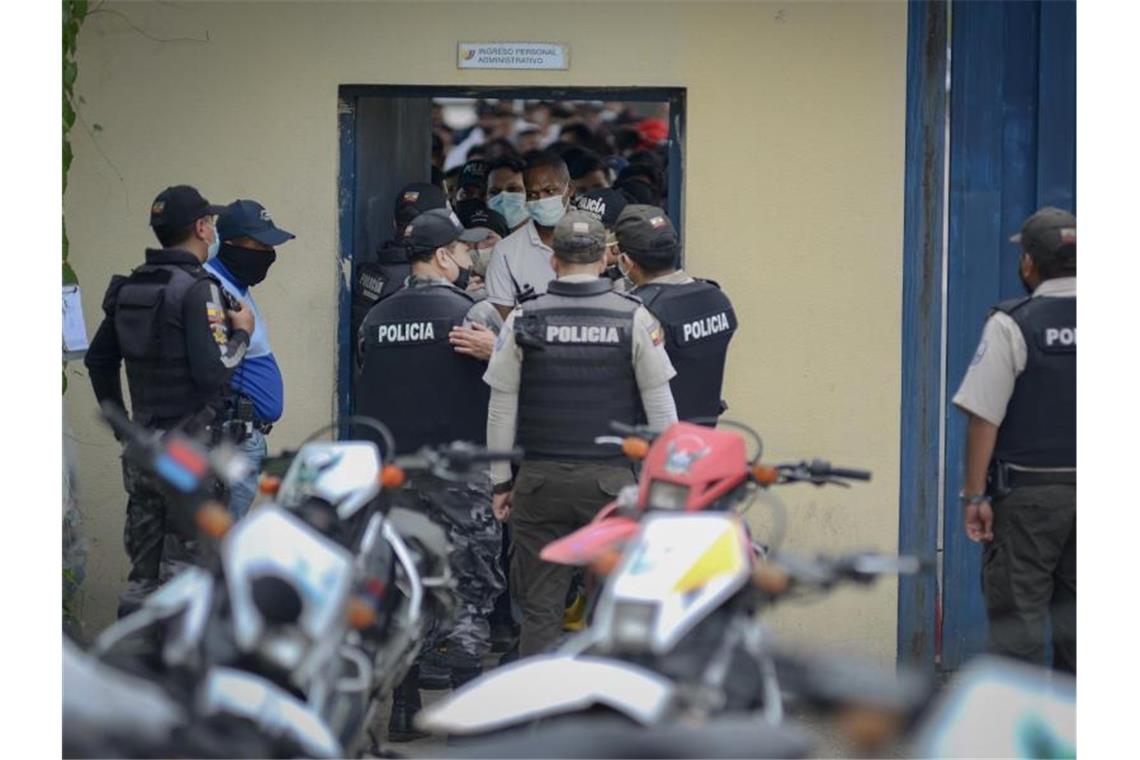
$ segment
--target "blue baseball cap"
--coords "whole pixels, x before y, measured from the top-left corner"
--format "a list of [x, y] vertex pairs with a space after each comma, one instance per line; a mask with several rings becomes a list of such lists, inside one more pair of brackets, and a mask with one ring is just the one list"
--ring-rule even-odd
[[274, 223], [267, 210], [258, 202], [246, 199], [239, 199], [226, 206], [219, 216], [217, 223], [217, 229], [222, 240], [230, 240], [242, 237], [250, 237], [266, 245], [276, 246], [295, 238], [293, 234], [279, 228]]

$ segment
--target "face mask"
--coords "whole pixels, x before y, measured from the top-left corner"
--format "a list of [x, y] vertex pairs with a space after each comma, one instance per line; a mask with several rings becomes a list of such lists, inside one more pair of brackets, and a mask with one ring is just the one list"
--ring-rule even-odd
[[482, 249], [472, 249], [471, 254], [473, 261], [472, 269], [475, 274], [485, 277], [493, 248], [484, 248]]
[[213, 228], [214, 236], [214, 240], [208, 246], [208, 254], [207, 258], [211, 258], [217, 255], [219, 251], [221, 241], [220, 240], [220, 236], [215, 225]]
[[244, 248], [228, 244], [224, 244], [217, 255], [218, 259], [233, 276], [246, 287], [254, 286], [264, 280], [270, 266], [275, 262], [276, 256], [275, 251], [264, 251]]
[[472, 213], [486, 206], [483, 200], [479, 198], [466, 198], [456, 201], [453, 205], [453, 209], [460, 218], [464, 219]]
[[527, 208], [530, 215], [539, 226], [552, 227], [564, 216], [566, 208], [563, 196], [555, 196], [527, 202]]
[[466, 290], [470, 280], [471, 270], [469, 267], [463, 267], [458, 264], [453, 257], [449, 256], [449, 257], [458, 269], [458, 275], [452, 283], [454, 286], [462, 290]]
[[625, 256], [619, 256], [616, 267], [620, 273], [621, 277], [629, 290], [637, 285], [633, 282], [630, 276], [630, 271], [627, 269], [622, 267], [622, 260]]
[[503, 215], [506, 220], [508, 227], [512, 229], [524, 222], [528, 216], [527, 205], [525, 193], [513, 192], [502, 192], [486, 201], [489, 208]]

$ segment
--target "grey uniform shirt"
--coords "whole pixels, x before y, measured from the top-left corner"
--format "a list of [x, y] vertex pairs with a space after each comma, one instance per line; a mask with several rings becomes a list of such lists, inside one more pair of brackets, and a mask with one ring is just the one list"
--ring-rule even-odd
[[[985, 324], [979, 345], [963, 380], [952, 401], [958, 407], [999, 427], [1003, 421], [1017, 378], [1025, 370], [1027, 359], [1027, 347], [1022, 332], [1012, 317], [1002, 312], [995, 311]], [[1076, 277], [1048, 279], [1037, 287], [1031, 297], [1076, 297]]]
[[518, 295], [532, 288], [536, 294], [546, 293], [548, 283], [556, 277], [551, 261], [553, 250], [543, 243], [532, 220], [528, 220], [523, 226], [500, 241], [493, 247], [485, 278], [487, 299], [492, 304], [503, 306], [512, 306], [516, 304]]

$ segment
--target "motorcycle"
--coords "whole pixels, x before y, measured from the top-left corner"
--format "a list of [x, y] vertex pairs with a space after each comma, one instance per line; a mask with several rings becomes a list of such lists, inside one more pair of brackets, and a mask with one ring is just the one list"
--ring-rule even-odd
[[348, 621], [346, 610], [352, 587], [352, 554], [289, 513], [269, 504], [235, 524], [224, 506], [210, 499], [212, 478], [231, 482], [244, 474], [245, 461], [226, 445], [212, 449], [181, 433], [158, 435], [133, 425], [117, 409], [104, 409], [104, 416], [127, 445], [124, 454], [138, 466], [155, 475], [171, 494], [171, 515], [195, 526], [205, 542], [202, 566], [190, 566], [145, 599], [137, 611], [117, 621], [98, 636], [90, 652], [102, 662], [145, 677], [167, 689], [179, 704], [190, 705], [195, 720], [231, 718], [250, 722], [258, 734], [315, 757], [341, 756], [354, 741], [352, 726], [339, 718], [345, 701], [368, 685], [369, 663], [345, 642]]
[[[356, 706], [363, 726], [370, 726], [375, 709], [389, 696], [415, 662], [429, 627], [446, 623], [454, 609], [453, 580], [448, 559], [450, 548], [445, 531], [426, 514], [390, 504], [387, 498], [418, 474], [429, 474], [440, 479], [462, 481], [487, 462], [521, 458], [521, 451], [496, 452], [461, 441], [422, 449], [412, 455], [398, 456], [384, 466], [378, 446], [370, 441], [318, 441], [312, 440], [332, 427], [316, 431], [296, 452], [283, 453], [289, 467], [278, 483], [270, 479], [262, 490], [275, 494], [277, 505], [300, 516], [351, 551], [354, 556], [354, 630], [347, 632], [350, 644], [367, 654], [373, 676], [366, 704]], [[378, 421], [353, 416], [340, 424], [368, 425], [378, 431], [387, 451], [395, 449], [390, 433]]]
[[[868, 479], [869, 473], [838, 468], [819, 462], [768, 467], [747, 459], [743, 437], [733, 432], [677, 422], [650, 444], [641, 436], [620, 440], [625, 451], [645, 458], [639, 484], [604, 510], [590, 525], [546, 547], [543, 559], [588, 565], [607, 578], [589, 627], [549, 655], [535, 657], [490, 673], [420, 713], [419, 726], [432, 732], [463, 735], [479, 734], [602, 708], [643, 726], [663, 726], [677, 720], [760, 712], [771, 726], [784, 719], [780, 666], [753, 614], [777, 596], [752, 579], [765, 548], [755, 543], [733, 508], [747, 500], [754, 488], [793, 482], [829, 483], [842, 479]], [[827, 577], [864, 582], [887, 572], [914, 572], [916, 562], [864, 553], [861, 563], [850, 558], [814, 564], [835, 569]], [[802, 588], [813, 581], [801, 570]]]

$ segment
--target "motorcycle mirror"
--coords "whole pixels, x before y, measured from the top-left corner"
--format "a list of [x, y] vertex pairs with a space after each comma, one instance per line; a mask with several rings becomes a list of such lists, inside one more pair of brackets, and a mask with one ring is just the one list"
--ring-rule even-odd
[[221, 539], [233, 525], [233, 519], [227, 508], [214, 500], [203, 505], [195, 514], [195, 523], [202, 533], [214, 539]]
[[263, 474], [260, 478], [258, 485], [259, 493], [266, 496], [272, 497], [277, 495], [280, 489], [281, 483], [281, 478], [276, 476]]
[[650, 446], [649, 442], [643, 438], [630, 436], [623, 439], [621, 444], [623, 453], [627, 458], [638, 461], [645, 459], [648, 453]]
[[386, 465], [381, 468], [380, 481], [381, 485], [384, 489], [393, 490], [402, 487], [406, 479], [406, 474], [403, 468], [395, 465]]

